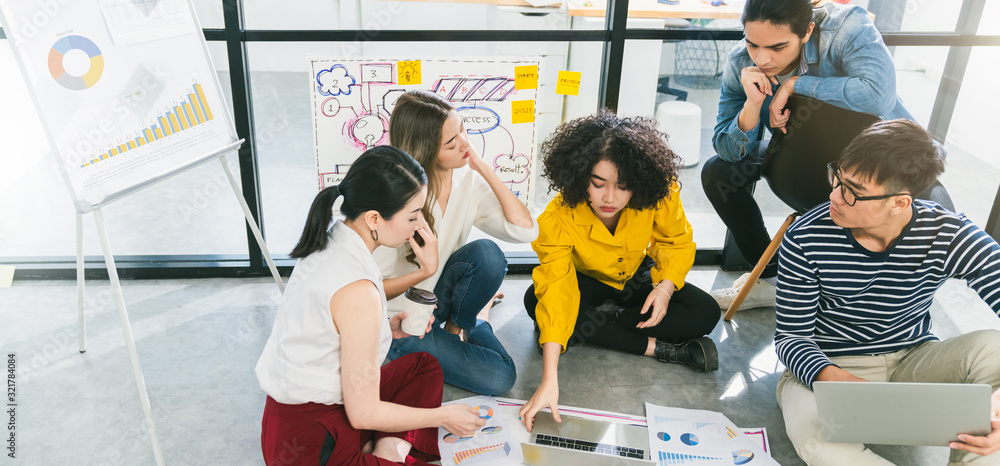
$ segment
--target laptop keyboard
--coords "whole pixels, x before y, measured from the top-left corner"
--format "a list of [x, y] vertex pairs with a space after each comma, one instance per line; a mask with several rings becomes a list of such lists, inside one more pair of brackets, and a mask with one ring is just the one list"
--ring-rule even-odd
[[535, 442], [537, 444], [598, 453], [616, 456], [641, 459], [645, 458], [645, 452], [641, 449], [631, 448], [608, 444], [599, 443], [541, 434], [537, 434]]

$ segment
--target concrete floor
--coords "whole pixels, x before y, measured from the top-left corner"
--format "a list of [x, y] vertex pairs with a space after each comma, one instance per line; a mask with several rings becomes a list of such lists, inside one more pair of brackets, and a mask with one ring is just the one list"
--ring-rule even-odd
[[[271, 328], [279, 294], [271, 278], [134, 281], [122, 284], [163, 451], [168, 464], [215, 465], [263, 465], [259, 448], [260, 422], [264, 399], [252, 371]], [[0, 288], [0, 351], [17, 355], [17, 464], [120, 465], [154, 464], [115, 304], [107, 281], [88, 281], [87, 306], [87, 353], [78, 353], [75, 282], [69, 281], [15, 281], [11, 288]], [[774, 309], [764, 308], [742, 312], [730, 323], [720, 323], [711, 334], [719, 347], [720, 369], [712, 374], [694, 373], [687, 368], [585, 345], [571, 348], [560, 361], [561, 404], [643, 415], [645, 401], [667, 406], [721, 411], [741, 427], [767, 427], [774, 457], [783, 465], [801, 464], [787, 439], [773, 390], [783, 369], [773, 350]], [[515, 360], [519, 380], [506, 397], [529, 399], [541, 378], [541, 363], [532, 326], [520, 300], [530, 281], [530, 276], [509, 276], [501, 289], [507, 296], [490, 316], [498, 336]], [[1000, 328], [1000, 322], [963, 282], [951, 281], [939, 292], [932, 309], [938, 336], [947, 337], [979, 328]], [[945, 464], [948, 451], [944, 448], [875, 447], [896, 464], [918, 465]], [[728, 285], [737, 275], [699, 266], [687, 278], [699, 288]], [[446, 385], [445, 401], [472, 395], [468, 392]]]

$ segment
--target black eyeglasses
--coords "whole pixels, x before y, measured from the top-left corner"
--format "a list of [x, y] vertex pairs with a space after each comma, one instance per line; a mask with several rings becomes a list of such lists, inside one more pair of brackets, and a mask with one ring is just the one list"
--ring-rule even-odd
[[909, 193], [897, 193], [872, 196], [860, 196], [851, 188], [842, 181], [839, 176], [839, 162], [832, 162], [827, 164], [828, 174], [828, 182], [832, 188], [840, 187], [841, 194], [844, 201], [848, 206], [854, 206], [858, 201], [877, 200], [890, 198], [896, 196], [902, 195], [913, 196]]

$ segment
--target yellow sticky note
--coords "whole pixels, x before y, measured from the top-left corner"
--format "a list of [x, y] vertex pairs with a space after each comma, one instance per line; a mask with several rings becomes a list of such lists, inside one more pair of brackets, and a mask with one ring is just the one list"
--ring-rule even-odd
[[15, 268], [14, 266], [0, 266], [0, 287], [10, 287], [12, 284]]
[[537, 89], [538, 85], [538, 69], [537, 65], [531, 65], [527, 66], [515, 66], [515, 90], [528, 89]]
[[563, 71], [558, 71], [556, 94], [565, 95], [578, 95], [582, 73], [581, 72]]
[[421, 84], [421, 63], [418, 59], [417, 61], [401, 61], [397, 62], [397, 82], [401, 85], [417, 85]]
[[535, 121], [535, 115], [534, 100], [523, 100], [521, 101], [512, 101], [512, 123], [516, 124], [521, 123], [531, 123]]

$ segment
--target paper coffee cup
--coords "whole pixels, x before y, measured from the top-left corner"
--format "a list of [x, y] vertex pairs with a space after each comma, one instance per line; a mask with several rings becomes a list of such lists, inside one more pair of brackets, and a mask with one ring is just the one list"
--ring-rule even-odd
[[410, 287], [404, 294], [404, 300], [403, 311], [407, 312], [407, 317], [401, 321], [401, 329], [408, 334], [416, 336], [424, 335], [430, 321], [434, 314], [434, 310], [437, 303], [437, 299], [433, 292], [414, 287]]

